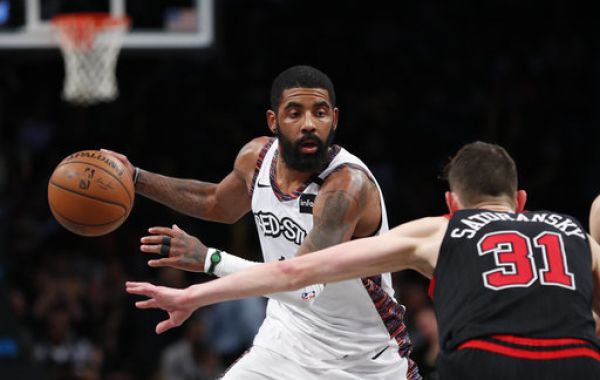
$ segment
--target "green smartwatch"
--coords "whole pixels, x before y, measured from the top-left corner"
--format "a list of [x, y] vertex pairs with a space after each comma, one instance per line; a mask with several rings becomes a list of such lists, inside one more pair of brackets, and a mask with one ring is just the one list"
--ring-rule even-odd
[[210, 256], [210, 265], [206, 272], [207, 273], [213, 275], [214, 275], [214, 271], [216, 267], [221, 261], [222, 260], [221, 251], [217, 250], [218, 249], [213, 249], [213, 253]]

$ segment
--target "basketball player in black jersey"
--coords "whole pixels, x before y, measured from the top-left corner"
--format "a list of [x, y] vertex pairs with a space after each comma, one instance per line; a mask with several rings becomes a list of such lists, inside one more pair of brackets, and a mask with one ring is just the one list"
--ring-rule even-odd
[[450, 190], [445, 196], [451, 214], [445, 216], [425, 218], [404, 224], [380, 236], [351, 241], [294, 259], [257, 266], [221, 279], [179, 290], [160, 287], [145, 283], [127, 283], [129, 293], [146, 295], [151, 299], [138, 302], [138, 308], [157, 307], [170, 311], [198, 307], [231, 299], [292, 289], [314, 283], [325, 283], [383, 272], [412, 268], [435, 280], [432, 287], [434, 304], [439, 326], [441, 352], [438, 361], [440, 379], [600, 379], [600, 349], [594, 330], [592, 311], [600, 312], [600, 246], [585, 233], [579, 222], [568, 216], [549, 211], [522, 212], [527, 194], [517, 190], [517, 174], [514, 162], [504, 149], [496, 145], [477, 142], [463, 147], [446, 167]]

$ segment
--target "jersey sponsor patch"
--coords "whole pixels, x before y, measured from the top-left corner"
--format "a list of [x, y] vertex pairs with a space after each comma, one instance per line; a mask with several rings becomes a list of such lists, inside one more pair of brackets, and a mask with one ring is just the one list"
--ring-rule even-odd
[[314, 203], [316, 196], [315, 194], [301, 194], [299, 202], [299, 212], [301, 213], [305, 213], [312, 214], [313, 210]]

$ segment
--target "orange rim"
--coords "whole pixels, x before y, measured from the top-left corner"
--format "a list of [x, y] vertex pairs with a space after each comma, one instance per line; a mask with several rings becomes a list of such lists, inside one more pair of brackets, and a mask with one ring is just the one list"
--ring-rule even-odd
[[89, 47], [92, 43], [95, 36], [100, 32], [114, 28], [127, 28], [130, 24], [130, 19], [125, 16], [114, 16], [108, 13], [74, 13], [72, 14], [64, 14], [56, 16], [51, 19], [51, 24], [60, 31], [67, 40], [77, 46]]

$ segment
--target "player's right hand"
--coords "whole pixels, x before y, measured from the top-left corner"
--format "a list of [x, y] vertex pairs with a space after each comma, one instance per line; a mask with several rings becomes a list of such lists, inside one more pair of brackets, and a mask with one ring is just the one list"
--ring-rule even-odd
[[110, 150], [104, 149], [100, 149], [101, 152], [111, 156], [120, 161], [126, 168], [129, 172], [132, 178], [134, 177], [135, 171], [135, 166], [128, 160], [127, 156], [124, 155]]
[[152, 227], [148, 229], [150, 235], [142, 237], [140, 249], [142, 252], [160, 254], [167, 257], [157, 259], [149, 260], [148, 265], [152, 267], [172, 267], [178, 269], [195, 272], [204, 272], [205, 261], [208, 248], [197, 238], [188, 234], [176, 225], [171, 228], [167, 227]]

